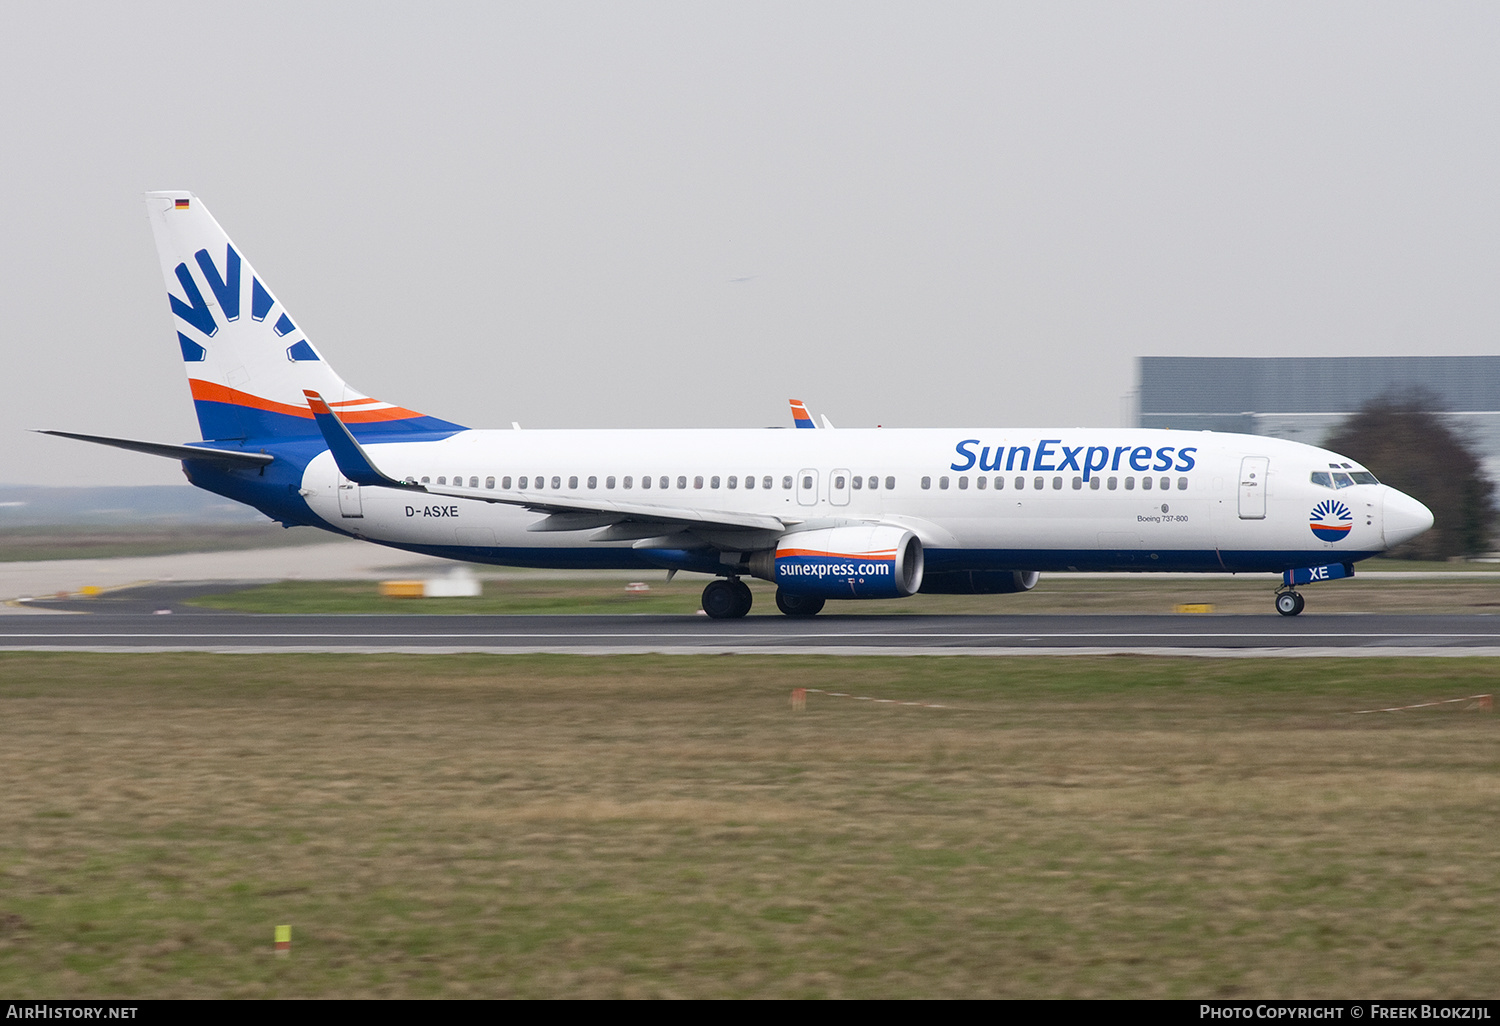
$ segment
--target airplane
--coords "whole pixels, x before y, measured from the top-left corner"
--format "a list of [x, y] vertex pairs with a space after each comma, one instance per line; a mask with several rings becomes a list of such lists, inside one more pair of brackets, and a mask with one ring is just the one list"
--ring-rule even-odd
[[778, 609], [793, 618], [815, 615], [831, 600], [897, 599], [920, 593], [1000, 595], [1030, 591], [1047, 571], [1173, 571], [1283, 574], [1273, 604], [1283, 616], [1303, 612], [1302, 584], [1350, 577], [1355, 564], [1421, 534], [1434, 523], [1429, 509], [1344, 456], [1314, 446], [1261, 436], [1157, 429], [1028, 429], [658, 430], [480, 430], [369, 397], [346, 384], [195, 194], [164, 190], [145, 197], [202, 440], [179, 445], [61, 431], [47, 433], [179, 460], [191, 484], [249, 505], [287, 526], [305, 525], [413, 552], [487, 564], [578, 569], [653, 568], [704, 574], [703, 610], [716, 620], [745, 616], [753, 602], [746, 576], [774, 582]]
[[[802, 429], [813, 429], [817, 427], [805, 405], [801, 400], [789, 400], [795, 428]], [[821, 415], [823, 429], [833, 430], [834, 426], [826, 415]]]

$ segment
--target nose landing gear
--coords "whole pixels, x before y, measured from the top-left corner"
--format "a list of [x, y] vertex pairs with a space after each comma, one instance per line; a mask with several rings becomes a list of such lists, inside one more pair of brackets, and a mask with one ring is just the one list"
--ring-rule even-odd
[[710, 618], [719, 619], [741, 618], [748, 614], [752, 606], [753, 596], [748, 586], [737, 578], [715, 579], [705, 587], [702, 596], [702, 608]]
[[1305, 607], [1305, 599], [1300, 593], [1290, 590], [1278, 591], [1275, 597], [1275, 607], [1278, 613], [1284, 616], [1295, 616], [1301, 613]]

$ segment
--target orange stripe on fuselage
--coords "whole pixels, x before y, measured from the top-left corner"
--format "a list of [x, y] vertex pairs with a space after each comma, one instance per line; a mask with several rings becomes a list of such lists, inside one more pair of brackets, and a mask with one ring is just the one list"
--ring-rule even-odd
[[779, 549], [776, 554], [776, 558], [815, 557], [822, 558], [887, 560], [895, 558], [896, 549], [853, 554], [849, 553], [829, 552], [814, 550], [790, 549]]
[[[307, 419], [313, 419], [312, 411], [306, 406], [297, 406], [274, 401], [201, 379], [189, 379], [193, 400], [217, 402]], [[341, 414], [339, 419], [347, 423], [371, 423], [414, 418], [424, 415], [398, 406], [384, 409], [368, 411], [349, 411]]]

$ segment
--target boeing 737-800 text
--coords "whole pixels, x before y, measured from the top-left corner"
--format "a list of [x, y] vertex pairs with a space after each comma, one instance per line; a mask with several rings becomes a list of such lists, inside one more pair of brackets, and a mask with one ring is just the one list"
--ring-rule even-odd
[[[168, 302], [204, 440], [177, 445], [57, 431], [52, 433], [178, 459], [192, 484], [252, 506], [285, 525], [309, 525], [406, 550], [483, 563], [536, 567], [660, 569], [708, 574], [702, 607], [714, 618], [744, 616], [752, 603], [746, 575], [775, 582], [777, 606], [787, 615], [814, 615], [828, 599], [896, 599], [919, 592], [998, 594], [1030, 590], [1041, 571], [1281, 572], [1275, 608], [1290, 616], [1303, 610], [1300, 584], [1349, 576], [1355, 563], [1418, 535], [1433, 524], [1429, 509], [1341, 455], [1308, 445], [1258, 436], [1143, 429], [477, 430], [371, 398], [346, 385], [195, 195], [174, 191], [147, 194], [147, 204], [167, 287]], [[795, 409], [798, 426], [812, 426], [805, 409]]]

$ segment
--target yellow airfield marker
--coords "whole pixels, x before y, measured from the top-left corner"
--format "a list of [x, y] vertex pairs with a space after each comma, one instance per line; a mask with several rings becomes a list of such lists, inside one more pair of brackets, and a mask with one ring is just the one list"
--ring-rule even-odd
[[1183, 603], [1174, 606], [1174, 613], [1181, 614], [1207, 614], [1214, 612], [1214, 605], [1207, 603]]
[[288, 925], [280, 925], [275, 927], [274, 935], [275, 941], [275, 952], [279, 955], [285, 955], [289, 954], [291, 947], [291, 927]]

